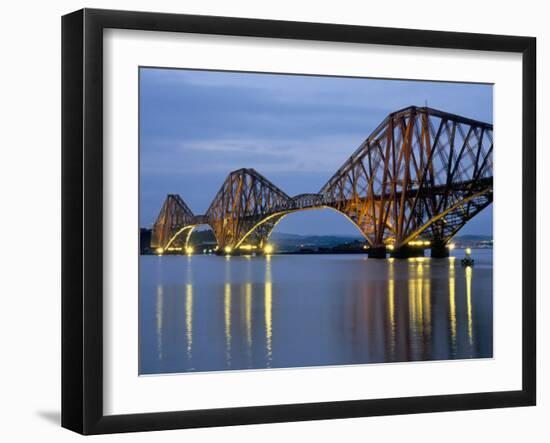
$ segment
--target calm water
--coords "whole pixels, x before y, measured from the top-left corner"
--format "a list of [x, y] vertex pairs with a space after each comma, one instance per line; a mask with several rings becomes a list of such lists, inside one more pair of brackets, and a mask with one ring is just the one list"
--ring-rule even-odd
[[145, 374], [261, 368], [273, 368], [492, 357], [492, 250], [473, 250], [476, 266], [464, 269], [459, 262], [464, 252], [457, 250], [456, 259], [386, 260], [367, 259], [364, 255], [274, 255], [270, 257], [164, 256], [141, 256], [140, 261], [140, 373]]

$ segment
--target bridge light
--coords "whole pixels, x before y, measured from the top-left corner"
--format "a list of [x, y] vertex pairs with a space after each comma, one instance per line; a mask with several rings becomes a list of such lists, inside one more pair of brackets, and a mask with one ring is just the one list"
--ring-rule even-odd
[[270, 254], [272, 253], [274, 249], [273, 245], [269, 244], [268, 244], [264, 247], [264, 251], [266, 254]]
[[386, 246], [388, 250], [392, 251], [394, 250], [394, 246], [393, 244], [389, 244]]
[[224, 250], [226, 254], [230, 254], [232, 250], [233, 249], [229, 246], [226, 246], [224, 249]]
[[428, 246], [431, 244], [430, 241], [420, 240], [415, 240], [408, 242], [408, 245], [411, 246]]
[[455, 248], [455, 244], [453, 243], [449, 243], [447, 246], [448, 249], [450, 250], [454, 250]]
[[186, 247], [185, 250], [186, 254], [190, 255], [193, 254], [194, 250], [194, 248], [190, 246]]
[[465, 252], [467, 253], [465, 254], [469, 256], [471, 253], [471, 248], [467, 247], [469, 248], [466, 248]]
[[156, 253], [159, 255], [162, 255], [164, 251], [165, 250], [161, 247], [160, 247], [156, 249]]

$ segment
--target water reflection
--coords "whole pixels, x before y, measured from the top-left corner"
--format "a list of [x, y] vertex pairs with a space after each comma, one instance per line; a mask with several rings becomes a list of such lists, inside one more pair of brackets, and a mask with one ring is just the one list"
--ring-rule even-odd
[[[419, 343], [417, 339], [418, 331], [417, 317], [416, 312], [417, 308], [416, 303], [416, 285], [414, 271], [414, 263], [411, 265], [409, 265], [408, 288], [409, 316], [409, 332], [412, 337], [410, 351], [414, 360], [418, 359], [418, 345]], [[415, 261], [411, 259], [410, 261]]]
[[230, 256], [226, 256], [225, 271], [224, 296], [224, 325], [226, 353], [226, 364], [227, 368], [231, 368], [231, 346], [232, 342], [231, 327], [231, 305], [232, 301], [231, 284], [231, 279]]
[[265, 289], [264, 300], [265, 322], [266, 348], [266, 367], [271, 367], [272, 355], [272, 287], [271, 264], [271, 256], [266, 256], [265, 275]]
[[192, 356], [193, 334], [193, 284], [186, 284], [186, 291], [185, 314], [186, 324], [187, 354], [190, 361]]
[[287, 367], [492, 357], [492, 257], [476, 254], [476, 270], [463, 267], [453, 259], [370, 260], [360, 256], [300, 256], [234, 257], [225, 259], [211, 256], [175, 257], [142, 257], [140, 279], [140, 373], [156, 373], [278, 367]]
[[429, 352], [431, 345], [431, 323], [432, 319], [431, 308], [431, 284], [430, 263], [429, 259], [421, 258], [409, 259], [408, 274], [409, 325], [410, 339], [410, 349], [413, 360], [422, 360], [428, 358]]
[[252, 283], [248, 282], [245, 285], [245, 316], [246, 332], [247, 352], [248, 358], [250, 362], [252, 352]]
[[187, 278], [187, 282], [185, 286], [186, 291], [185, 292], [185, 313], [186, 335], [187, 346], [186, 347], [187, 353], [187, 357], [191, 362], [192, 358], [193, 336], [193, 291], [192, 274], [191, 257], [188, 257]]
[[396, 333], [395, 308], [395, 280], [394, 259], [390, 258], [388, 261], [388, 311], [390, 327], [390, 357], [392, 361], [395, 359]]
[[227, 366], [231, 368], [231, 283], [225, 283], [224, 288], [224, 315], [225, 329], [226, 351], [226, 356]]
[[163, 319], [163, 289], [162, 285], [158, 285], [156, 295], [156, 324], [157, 346], [157, 351], [158, 359], [162, 360], [163, 356], [162, 351], [162, 341]]
[[455, 288], [456, 284], [455, 279], [455, 260], [449, 260], [449, 319], [451, 338], [451, 355], [454, 356], [456, 355], [456, 342], [457, 326], [456, 307]]
[[431, 337], [432, 329], [431, 320], [432, 316], [431, 311], [431, 274], [429, 274], [423, 279], [422, 283], [424, 288], [423, 292], [424, 296], [423, 302], [424, 310], [424, 319], [423, 317], [425, 328], [425, 332], [426, 340], [429, 340]]
[[472, 273], [472, 266], [467, 266], [465, 270], [466, 284], [467, 313], [468, 321], [468, 335], [470, 346], [474, 345], [473, 344], [473, 330], [472, 307], [471, 295]]

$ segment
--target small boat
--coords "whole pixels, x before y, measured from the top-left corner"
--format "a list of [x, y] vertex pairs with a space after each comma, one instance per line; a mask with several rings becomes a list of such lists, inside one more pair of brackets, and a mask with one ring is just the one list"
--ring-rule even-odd
[[474, 264], [474, 259], [471, 258], [471, 257], [467, 257], [461, 260], [461, 264], [464, 266], [473, 266]]
[[463, 266], [473, 266], [474, 264], [474, 260], [471, 256], [471, 248], [466, 248], [465, 253], [466, 251], [466, 257], [461, 260], [462, 267]]

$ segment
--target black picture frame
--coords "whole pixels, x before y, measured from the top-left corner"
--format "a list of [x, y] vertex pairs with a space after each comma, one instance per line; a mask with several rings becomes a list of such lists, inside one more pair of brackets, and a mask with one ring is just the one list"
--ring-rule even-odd
[[[536, 405], [536, 38], [525, 37], [370, 27], [191, 15], [83, 9], [64, 16], [62, 20], [62, 426], [82, 434], [95, 434], [338, 418], [508, 407]], [[435, 48], [446, 48], [517, 53], [522, 55], [523, 76], [522, 119], [522, 177], [523, 191], [522, 214], [522, 390], [510, 391], [314, 403], [118, 415], [103, 415], [103, 304], [102, 295], [103, 273], [103, 146], [103, 30], [109, 28], [308, 40]]]

